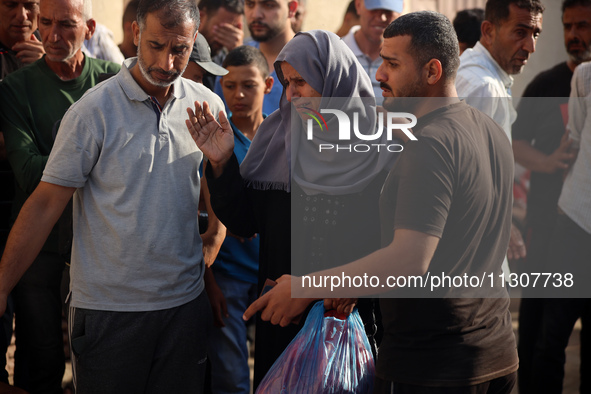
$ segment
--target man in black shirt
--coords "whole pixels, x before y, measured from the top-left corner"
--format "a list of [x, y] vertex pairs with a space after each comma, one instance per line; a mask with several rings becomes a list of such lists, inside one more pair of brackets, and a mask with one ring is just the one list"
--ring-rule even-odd
[[[427, 291], [410, 293], [426, 298], [400, 298], [403, 289], [397, 289], [391, 294], [400, 297], [381, 299], [384, 335], [378, 354], [375, 393], [510, 393], [515, 382], [518, 363], [506, 289], [502, 286], [501, 265], [508, 246], [511, 218], [513, 159], [510, 145], [503, 131], [493, 120], [458, 99], [454, 84], [459, 61], [459, 50], [456, 36], [450, 21], [441, 14], [425, 11], [401, 16], [386, 29], [381, 54], [383, 62], [377, 73], [385, 97], [384, 106], [391, 111], [408, 111], [417, 117], [417, 125], [413, 130], [419, 141], [408, 142], [385, 182], [380, 200], [382, 232], [382, 249], [349, 264], [309, 275], [316, 277], [377, 276], [382, 284], [393, 277], [400, 279], [441, 274], [456, 278], [491, 273], [497, 280], [494, 286], [488, 285], [487, 298], [477, 298], [485, 293], [473, 292], [469, 285], [448, 288], [445, 297], [434, 298]], [[293, 284], [302, 282], [284, 275], [273, 289], [251, 305], [244, 315], [246, 319], [260, 309], [262, 319], [285, 326], [298, 316], [312, 299], [327, 296], [312, 288], [297, 288], [299, 298], [290, 299]], [[387, 291], [386, 287], [342, 287], [335, 297], [355, 297]], [[324, 305], [344, 309], [342, 304], [327, 300]], [[408, 98], [423, 98], [409, 102]]]
[[[558, 199], [561, 191], [564, 177], [574, 158], [566, 132], [568, 98], [571, 90], [571, 81], [575, 67], [583, 62], [591, 60], [591, 0], [565, 0], [562, 4], [565, 47], [569, 56], [568, 60], [538, 74], [526, 88], [518, 108], [518, 117], [512, 128], [514, 160], [531, 171], [530, 186], [527, 198], [527, 210], [525, 236], [528, 253], [522, 272], [541, 272], [544, 266], [543, 262], [549, 251], [548, 247], [556, 224]], [[521, 394], [532, 393], [532, 366], [536, 345], [542, 322], [543, 298], [527, 298], [533, 296], [524, 287], [520, 306], [519, 323], [519, 341], [518, 348], [520, 361], [519, 378], [519, 389]], [[581, 340], [581, 372], [585, 369], [587, 364], [584, 356], [587, 352], [583, 346], [587, 341]], [[581, 389], [591, 384], [584, 379], [589, 373], [581, 373]], [[584, 321], [589, 319], [591, 310], [582, 315]]]

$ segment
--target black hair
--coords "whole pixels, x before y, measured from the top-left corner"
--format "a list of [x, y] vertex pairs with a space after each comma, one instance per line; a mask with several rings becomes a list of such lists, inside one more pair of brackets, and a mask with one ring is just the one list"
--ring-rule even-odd
[[238, 14], [244, 14], [244, 0], [200, 0], [198, 6], [199, 10], [204, 11], [209, 15], [211, 15], [215, 12], [222, 7], [233, 13]]
[[194, 31], [196, 32], [200, 23], [200, 18], [198, 9], [194, 0], [140, 0], [138, 5], [137, 16], [137, 22], [142, 30], [145, 26], [147, 14], [159, 11], [161, 12], [161, 25], [168, 29], [176, 27], [187, 21], [193, 22], [195, 26]]
[[466, 43], [468, 47], [472, 47], [479, 41], [481, 34], [481, 25], [484, 18], [484, 9], [478, 8], [470, 9], [458, 11], [453, 21], [453, 26], [458, 38], [459, 43], [460, 42]]
[[131, 0], [127, 5], [125, 8], [122, 19], [123, 23], [136, 21], [139, 2], [139, 0]]
[[580, 6], [587, 7], [591, 6], [591, 0], [564, 0], [564, 1], [561, 8], [563, 14], [566, 9], [576, 6]]
[[267, 61], [262, 52], [258, 49], [254, 47], [246, 45], [242, 45], [230, 51], [225, 58], [222, 65], [225, 69], [232, 66], [238, 66], [253, 65], [258, 68], [263, 78], [266, 79], [270, 73]]
[[351, 13], [359, 17], [359, 15], [355, 6], [355, 0], [351, 0], [351, 1], [348, 5], [346, 10], [346, 14], [349, 13]]
[[519, 8], [527, 10], [534, 15], [543, 13], [545, 9], [544, 5], [542, 4], [540, 0], [488, 0], [485, 7], [485, 19], [493, 24], [498, 25], [509, 17], [510, 11], [510, 5], [513, 4]]
[[442, 14], [432, 11], [423, 11], [406, 14], [401, 16], [392, 22], [386, 29], [384, 33], [384, 38], [389, 38], [407, 35], [411, 37], [409, 51], [415, 60], [417, 67], [422, 67], [432, 59], [436, 59], [440, 61], [442, 65], [444, 79], [454, 79], [459, 65], [459, 47], [457, 36], [451, 23], [447, 17]]

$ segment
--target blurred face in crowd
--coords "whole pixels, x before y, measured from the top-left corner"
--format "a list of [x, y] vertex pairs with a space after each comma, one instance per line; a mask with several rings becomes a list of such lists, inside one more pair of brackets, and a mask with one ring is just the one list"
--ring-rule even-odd
[[485, 45], [494, 59], [504, 71], [511, 75], [517, 74], [521, 73], [528, 60], [530, 55], [535, 51], [536, 42], [542, 30], [542, 14], [532, 14], [529, 10], [520, 8], [513, 4], [509, 5], [510, 12], [508, 18], [502, 21], [497, 25], [491, 23], [485, 20], [483, 23], [483, 38]]
[[426, 97], [429, 95], [424, 91], [427, 85], [426, 81], [422, 80], [422, 68], [417, 66], [415, 58], [409, 50], [411, 40], [411, 36], [407, 35], [385, 38], [380, 53], [383, 61], [376, 73], [376, 78], [382, 89], [382, 95], [385, 99], [383, 105], [386, 109], [407, 110], [412, 113], [411, 108], [406, 108], [405, 104], [411, 100], [401, 100], [401, 98], [416, 97]]
[[305, 0], [299, 0], [297, 10], [294, 15], [291, 21], [292, 30], [297, 33], [298, 32], [302, 31], [302, 27], [306, 14], [306, 7]]
[[259, 42], [265, 42], [270, 40], [282, 33], [290, 26], [290, 19], [294, 14], [297, 8], [297, 2], [284, 0], [245, 0], [245, 15], [250, 33], [253, 39]]
[[85, 39], [91, 38], [95, 27], [95, 22], [91, 19], [85, 20], [83, 13], [83, 0], [43, 0], [40, 6], [39, 29], [47, 59], [54, 62], [67, 62], [76, 56], [82, 56], [81, 49]]
[[203, 84], [203, 78], [207, 75], [207, 71], [200, 66], [196, 63], [192, 61], [189, 61], [187, 66], [182, 76], [185, 78], [192, 80], [197, 83]]
[[222, 77], [221, 82], [224, 97], [233, 117], [253, 117], [262, 112], [263, 103], [265, 94], [269, 93], [273, 84], [273, 78], [268, 76], [264, 78], [258, 67], [253, 64], [248, 65], [234, 66], [227, 66], [228, 74]]
[[201, 22], [199, 30], [199, 34], [202, 34], [205, 38], [210, 46], [211, 50], [211, 55], [214, 56], [222, 49], [223, 45], [216, 41], [213, 32], [214, 27], [221, 24], [229, 24], [239, 29], [243, 29], [243, 15], [232, 12], [224, 7], [221, 7], [216, 11], [209, 13], [206, 11], [201, 13]]
[[170, 29], [162, 25], [157, 12], [147, 14], [145, 24], [140, 31], [140, 27], [137, 22], [133, 22], [134, 36], [134, 41], [138, 48], [138, 63], [144, 83], [163, 88], [170, 86], [183, 72], [187, 66], [192, 49], [194, 40], [196, 36], [194, 23], [187, 20]]
[[572, 7], [565, 9], [563, 15], [563, 22], [565, 46], [569, 55], [571, 61], [577, 64], [591, 60], [591, 6], [576, 5]]
[[39, 0], [0, 0], [0, 41], [4, 44], [10, 47], [16, 43], [21, 41], [28, 40], [37, 28], [37, 20], [39, 13]]
[[391, 10], [380, 9], [368, 10], [365, 6], [364, 0], [356, 0], [355, 3], [357, 11], [359, 15], [359, 23], [361, 27], [360, 29], [369, 41], [378, 43], [382, 41], [384, 32], [387, 26], [393, 21], [400, 16], [400, 14]]

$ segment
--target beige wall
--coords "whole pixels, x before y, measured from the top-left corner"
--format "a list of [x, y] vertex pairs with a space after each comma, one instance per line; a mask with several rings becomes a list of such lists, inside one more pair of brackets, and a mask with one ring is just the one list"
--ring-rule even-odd
[[122, 26], [122, 18], [125, 0], [92, 0], [93, 10], [93, 17], [97, 22], [107, 26], [114, 34], [115, 41], [117, 44], [121, 42], [123, 37]]

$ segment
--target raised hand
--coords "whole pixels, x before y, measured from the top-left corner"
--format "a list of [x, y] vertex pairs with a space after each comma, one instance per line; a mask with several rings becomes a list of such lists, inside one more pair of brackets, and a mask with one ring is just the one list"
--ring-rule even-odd
[[242, 26], [235, 26], [231, 24], [225, 23], [221, 23], [218, 25], [214, 25], [213, 30], [214, 40], [221, 45], [226, 48], [230, 51], [238, 46], [242, 45], [244, 33], [243, 32]]
[[187, 108], [188, 116], [186, 123], [188, 129], [192, 137], [197, 145], [208, 159], [210, 164], [215, 174], [223, 168], [231, 156], [234, 148], [234, 136], [229, 122], [224, 112], [220, 110], [218, 123], [212, 113], [207, 102], [203, 102], [202, 106], [199, 101], [195, 101], [195, 112], [191, 108]]

